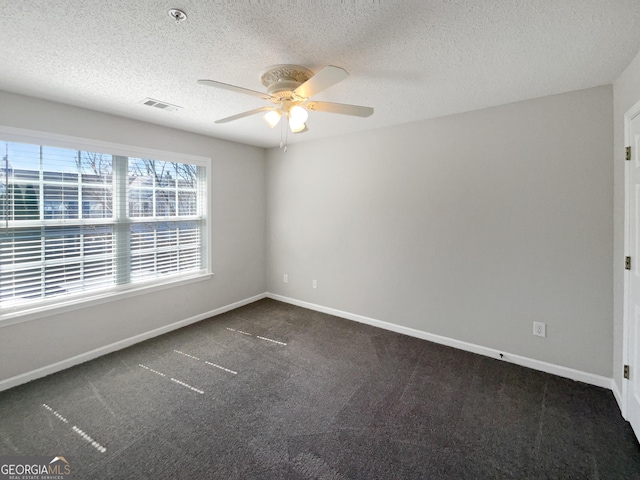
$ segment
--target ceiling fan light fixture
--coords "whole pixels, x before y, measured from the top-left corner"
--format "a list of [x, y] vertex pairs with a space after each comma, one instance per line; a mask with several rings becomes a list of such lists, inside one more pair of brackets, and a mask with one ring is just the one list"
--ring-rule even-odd
[[307, 125], [303, 122], [299, 122], [295, 121], [292, 117], [289, 121], [289, 126], [293, 134], [294, 133], [300, 133], [307, 130]]
[[303, 129], [292, 133], [296, 134], [303, 133], [308, 131], [308, 129], [306, 125], [307, 124], [303, 124]]
[[282, 114], [279, 110], [272, 110], [268, 112], [263, 116], [264, 121], [268, 124], [270, 128], [274, 128], [279, 122], [281, 118]]
[[294, 122], [297, 124], [304, 124], [308, 118], [308, 112], [305, 108], [298, 105], [294, 105], [289, 111], [290, 122]]

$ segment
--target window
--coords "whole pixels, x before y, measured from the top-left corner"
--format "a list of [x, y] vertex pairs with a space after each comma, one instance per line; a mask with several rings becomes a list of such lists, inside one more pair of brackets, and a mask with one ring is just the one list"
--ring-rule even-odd
[[207, 173], [205, 159], [165, 158], [159, 159], [90, 150], [0, 140], [0, 312], [54, 304], [106, 292], [118, 292], [207, 273], [206, 194]]

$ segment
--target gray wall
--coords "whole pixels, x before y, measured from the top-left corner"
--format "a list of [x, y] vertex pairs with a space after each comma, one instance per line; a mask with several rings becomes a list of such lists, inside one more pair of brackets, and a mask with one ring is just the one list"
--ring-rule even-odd
[[[212, 214], [214, 277], [207, 281], [0, 328], [0, 381], [67, 358], [267, 291], [305, 301], [609, 377], [613, 362], [621, 363], [621, 269], [616, 270], [615, 285], [616, 298], [615, 321], [613, 325], [613, 253], [612, 88], [608, 86], [549, 97], [349, 136], [291, 146], [286, 154], [276, 148], [266, 153], [256, 148], [0, 91], [0, 124], [67, 135], [212, 157]], [[616, 152], [622, 148], [620, 117], [640, 96], [640, 61], [638, 57], [615, 84]], [[619, 166], [616, 162], [615, 249], [621, 251], [623, 200]], [[546, 340], [530, 335], [534, 319], [548, 323]], [[289, 273], [289, 284], [282, 283], [282, 273]], [[311, 289], [311, 279], [318, 279], [318, 290]]]
[[213, 270], [215, 274], [211, 280], [125, 299], [14, 325], [0, 327], [0, 381], [145, 332], [263, 293], [265, 289], [265, 151], [261, 149], [41, 100], [0, 92], [0, 125], [29, 129], [169, 151], [212, 157], [212, 199], [210, 221], [212, 232]]
[[[613, 250], [612, 89], [611, 85], [358, 134], [291, 146], [286, 154], [277, 148], [267, 152], [267, 287], [270, 292], [368, 317], [608, 377], [612, 371], [612, 256]], [[532, 321], [547, 322], [547, 339], [532, 336]], [[282, 283], [283, 273], [289, 274], [289, 284]], [[312, 279], [318, 279], [318, 289], [312, 289]]]
[[614, 280], [613, 284], [614, 294], [614, 344], [613, 377], [619, 390], [621, 390], [623, 362], [622, 354], [623, 344], [624, 286], [624, 269], [623, 265], [624, 249], [625, 182], [624, 144], [624, 115], [636, 102], [640, 101], [640, 54], [638, 54], [613, 85], [614, 105], [614, 148], [613, 152], [614, 178]]

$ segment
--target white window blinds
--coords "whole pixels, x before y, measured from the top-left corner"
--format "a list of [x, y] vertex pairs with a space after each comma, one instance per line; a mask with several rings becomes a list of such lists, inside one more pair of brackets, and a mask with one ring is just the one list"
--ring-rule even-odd
[[0, 307], [36, 302], [56, 297], [65, 299], [75, 294], [104, 289], [122, 288], [140, 282], [156, 282], [182, 275], [206, 271], [206, 166], [187, 163], [121, 156], [95, 152], [4, 141], [0, 142]]

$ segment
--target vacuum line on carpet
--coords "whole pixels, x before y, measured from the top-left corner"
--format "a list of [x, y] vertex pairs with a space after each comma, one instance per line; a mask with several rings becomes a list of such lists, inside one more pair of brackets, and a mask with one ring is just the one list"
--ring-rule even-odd
[[51, 412], [64, 423], [68, 423], [68, 420], [56, 411], [46, 404], [43, 404], [43, 407]]
[[287, 345], [286, 343], [275, 340], [260, 336], [256, 336], [257, 338], [271, 342], [282, 345], [286, 346]]
[[[237, 375], [238, 372], [231, 370], [216, 364], [212, 363], [208, 361], [204, 361], [204, 363], [233, 374]], [[174, 352], [178, 353], [187, 357], [200, 361], [202, 361], [201, 359], [192, 355], [183, 352], [178, 350], [174, 350]]]
[[[172, 382], [175, 382], [194, 391], [194, 392], [198, 392], [201, 395], [205, 393], [203, 391], [189, 385], [174, 378], [170, 378]], [[151, 372], [156, 373], [162, 377], [166, 377], [166, 375], [165, 374], [153, 369], [139, 363], [138, 365], [143, 368], [148, 370]]]
[[148, 367], [144, 365], [140, 364], [139, 365], [139, 366], [150, 371], [159, 375], [163, 377], [167, 376], [166, 375], [162, 373]]
[[[79, 435], [88, 442], [101, 453], [106, 453], [106, 448], [99, 443], [85, 432], [75, 425], [73, 425], [72, 429], [75, 433]], [[67, 424], [70, 422], [64, 417], [47, 404], [41, 405], [64, 423]]]
[[238, 330], [231, 328], [227, 327], [227, 331], [228, 330], [238, 333], [248, 336], [253, 336], [252, 334], [239, 330]]
[[237, 376], [237, 372], [234, 371], [223, 367], [219, 365], [206, 361], [204, 362], [207, 364], [213, 366], [217, 368], [233, 374]]
[[172, 381], [190, 389], [200, 394], [204, 394], [204, 392], [185, 383], [178, 380], [174, 378], [171, 378]]
[[[287, 344], [283, 342], [256, 335], [255, 336], [256, 338], [264, 340], [278, 344], [286, 346]], [[226, 327], [227, 330], [238, 333], [248, 336], [253, 336], [255, 335], [249, 333], [238, 330], [228, 327]]]
[[188, 357], [196, 360], [200, 360], [200, 358], [196, 357], [178, 350], [175, 350], [174, 348], [174, 352], [175, 352]]
[[[204, 394], [204, 392], [181, 381], [174, 378], [170, 378], [170, 380], [181, 385], [190, 389], [200, 394]], [[143, 368], [159, 375], [163, 377], [166, 377], [166, 375], [153, 369], [141, 364], [138, 365]]]
[[72, 428], [74, 432], [75, 432], [88, 442], [95, 448], [102, 453], [106, 453], [106, 448], [100, 444], [76, 426], [74, 425]]

